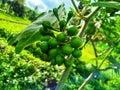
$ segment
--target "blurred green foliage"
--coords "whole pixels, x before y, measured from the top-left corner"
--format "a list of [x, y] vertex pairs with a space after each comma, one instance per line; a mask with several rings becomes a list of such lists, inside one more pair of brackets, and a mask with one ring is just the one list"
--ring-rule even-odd
[[[51, 78], [59, 80], [64, 69], [64, 67], [63, 66], [59, 67], [57, 65], [55, 66], [51, 66], [50, 63], [49, 63], [42, 61], [38, 58], [39, 56], [39, 50], [36, 45], [36, 43], [34, 43], [30, 46], [26, 48], [19, 55], [14, 52], [15, 48], [7, 45], [7, 40], [13, 35], [19, 32], [27, 26], [25, 26], [8, 22], [7, 21], [7, 25], [5, 21], [0, 21], [0, 32], [0, 90], [41, 90], [44, 85], [47, 85], [44, 81], [45, 78]], [[96, 37], [95, 42], [99, 41], [101, 42], [96, 43], [97, 47], [98, 53], [109, 47], [113, 45], [115, 47], [115, 48], [111, 54], [112, 57], [107, 59], [111, 62], [106, 61], [106, 64], [105, 64], [101, 67], [104, 68], [108, 66], [114, 66], [119, 65], [120, 59], [120, 43], [115, 43], [120, 34], [120, 24], [119, 26], [120, 21], [120, 17], [115, 14], [112, 16], [109, 15], [104, 12], [111, 13], [106, 7], [101, 9], [102, 14], [96, 15], [96, 20], [102, 20], [102, 24], [100, 25], [103, 27], [98, 29], [99, 33]], [[103, 58], [103, 57], [96, 59], [95, 58], [93, 49], [90, 42], [83, 48], [82, 52], [83, 54], [81, 58], [77, 61], [74, 64], [68, 79], [65, 84], [63, 90], [77, 90], [78, 88], [83, 82], [93, 69], [96, 61], [97, 59], [100, 63]], [[114, 71], [118, 69], [102, 71], [99, 73], [95, 73], [98, 74], [98, 77], [94, 77], [90, 80], [89, 84], [87, 84], [83, 90], [118, 90], [120, 89], [120, 85], [119, 68], [117, 73]], [[30, 21], [25, 19], [26, 20], [17, 17], [6, 14], [0, 11], [0, 17], [25, 23], [30, 23]], [[114, 10], [112, 13], [115, 13]], [[110, 60], [115, 60], [113, 61], [115, 62], [111, 61]], [[92, 25], [90, 25], [91, 29]], [[105, 38], [103, 39], [101, 40], [101, 38]]]

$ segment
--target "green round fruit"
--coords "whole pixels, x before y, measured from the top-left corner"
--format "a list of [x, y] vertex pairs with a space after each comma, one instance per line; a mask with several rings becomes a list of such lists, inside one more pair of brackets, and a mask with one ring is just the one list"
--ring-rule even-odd
[[51, 38], [48, 42], [49, 46], [52, 48], [56, 48], [58, 43], [56, 39], [55, 38]]
[[80, 49], [77, 49], [73, 51], [72, 56], [76, 58], [77, 58], [81, 57], [82, 53]]
[[68, 35], [72, 36], [77, 35], [79, 31], [78, 27], [74, 26], [72, 27], [70, 27], [67, 31]]
[[57, 8], [53, 8], [53, 12], [56, 16], [58, 13], [58, 9]]
[[87, 28], [85, 32], [87, 35], [94, 35], [96, 31], [95, 28], [90, 29], [92, 28]]
[[41, 58], [41, 60], [50, 62], [49, 61], [51, 60], [49, 59], [47, 54], [43, 54]]
[[57, 64], [60, 65], [62, 65], [64, 61], [64, 57], [59, 55], [57, 55], [55, 59]]
[[69, 59], [67, 60], [65, 60], [64, 63], [65, 67], [68, 67], [72, 65], [72, 61]]
[[40, 43], [40, 48], [42, 52], [46, 52], [48, 49], [48, 43], [45, 41], [44, 41]]
[[47, 28], [51, 26], [51, 25], [50, 21], [43, 21], [42, 24], [44, 28]]
[[66, 40], [67, 36], [64, 32], [61, 32], [61, 33], [56, 36], [58, 37], [56, 37], [58, 41], [63, 42]]
[[41, 35], [46, 35], [46, 33], [47, 29], [46, 29], [42, 27], [41, 26], [40, 30], [39, 30]]
[[56, 65], [56, 60], [54, 59], [51, 60], [51, 65]]
[[79, 37], [73, 37], [70, 42], [71, 47], [75, 48], [79, 48], [82, 44], [82, 39]]
[[[94, 22], [90, 22], [88, 26], [85, 31], [85, 34], [90, 35], [94, 35], [96, 31], [96, 29], [94, 25]], [[91, 27], [92, 27], [92, 28], [91, 29]]]
[[73, 14], [73, 12], [71, 11], [69, 11], [67, 19], [67, 22], [72, 18]]
[[50, 49], [48, 53], [49, 53], [49, 58], [51, 59], [55, 57], [55, 55], [56, 57], [58, 53], [58, 49], [56, 48], [52, 49]]
[[61, 32], [62, 30], [66, 25], [66, 21], [65, 20], [62, 20], [60, 21], [59, 22]]
[[47, 36], [42, 36], [41, 34], [40, 39], [40, 41], [48, 41], [50, 38], [50, 36], [46, 35]]
[[62, 53], [66, 55], [70, 55], [72, 53], [73, 49], [70, 45], [67, 44], [61, 47]]
[[73, 12], [71, 11], [69, 11], [68, 16], [70, 19], [73, 15]]
[[40, 51], [39, 52], [37, 55], [41, 58], [43, 58], [43, 55], [44, 53]]
[[47, 35], [54, 36], [53, 32], [50, 30], [49, 30], [46, 28], [41, 27], [39, 31], [40, 31], [40, 35], [45, 36]]

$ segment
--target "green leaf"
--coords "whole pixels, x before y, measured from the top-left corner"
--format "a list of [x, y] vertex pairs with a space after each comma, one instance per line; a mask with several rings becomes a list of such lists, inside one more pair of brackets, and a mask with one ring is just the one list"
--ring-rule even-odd
[[18, 34], [14, 36], [9, 40], [8, 45], [11, 45], [15, 43], [16, 41], [16, 39], [19, 34]]
[[106, 1], [108, 2], [103, 1], [99, 1], [99, 2], [92, 3], [93, 6], [105, 7], [109, 7], [113, 8], [120, 9], [120, 3], [119, 2], [111, 1]]
[[38, 30], [35, 30], [30, 36], [29, 34], [29, 38], [24, 38], [20, 39], [16, 46], [15, 51], [16, 53], [20, 53], [23, 48], [31, 44], [36, 41], [40, 40], [40, 34]]
[[[9, 42], [8, 40], [8, 44], [11, 45], [18, 41], [17, 45], [16, 46], [16, 50], [15, 48], [16, 53], [20, 53], [22, 49], [23, 49], [29, 45], [35, 42], [36, 41], [40, 40], [41, 36], [40, 33], [39, 29], [40, 30], [41, 27], [42, 29], [42, 22], [45, 21], [50, 21], [52, 25], [56, 23], [57, 22], [57, 18], [54, 16], [53, 12], [47, 12], [49, 13], [45, 13], [45, 14], [41, 16], [26, 28], [18, 34], [11, 39], [10, 40]], [[64, 12], [65, 11], [64, 4], [63, 4], [59, 6], [58, 9], [58, 13], [60, 18], [63, 18]]]

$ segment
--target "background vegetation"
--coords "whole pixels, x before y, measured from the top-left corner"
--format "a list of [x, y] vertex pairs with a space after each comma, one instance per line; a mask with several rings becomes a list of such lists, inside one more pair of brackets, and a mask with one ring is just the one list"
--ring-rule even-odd
[[[15, 51], [15, 47], [16, 43], [12, 46], [8, 45], [8, 43], [9, 39], [19, 33], [19, 32], [27, 27], [27, 24], [29, 24], [37, 18], [37, 16], [41, 16], [43, 14], [36, 14], [36, 11], [30, 9], [24, 6], [25, 10], [22, 15], [22, 16], [10, 8], [9, 4], [5, 4], [1, 2], [0, 15], [1, 18], [4, 19], [10, 20], [10, 21], [0, 20], [0, 73], [0, 89], [9, 90], [41, 90], [47, 84], [45, 81], [46, 78], [56, 79], [58, 83], [65, 68], [65, 66], [64, 65], [60, 66], [56, 65], [54, 66], [47, 62], [40, 60], [39, 55], [39, 51], [40, 51], [36, 44], [36, 42], [29, 46], [24, 49], [20, 54], [16, 54]], [[106, 55], [103, 51], [107, 48], [109, 48], [114, 47], [113, 51], [105, 58], [105, 62], [104, 63], [99, 70], [95, 72], [95, 73], [89, 82], [84, 88], [83, 90], [119, 90], [120, 86], [119, 67], [120, 69], [120, 43], [116, 41], [119, 40], [120, 32], [120, 27], [119, 23], [120, 23], [119, 9], [113, 8], [108, 8], [102, 7], [98, 12], [91, 20], [86, 30], [86, 35], [88, 35], [83, 38], [88, 38], [89, 40], [85, 46], [82, 50], [82, 55], [73, 65], [68, 78], [64, 85], [63, 89], [61, 90], [77, 90], [84, 81], [94, 69], [95, 65], [96, 67], [96, 61], [98, 62], [97, 63], [101, 63]], [[92, 29], [96, 23], [99, 27], [95, 30], [99, 32], [97, 34], [95, 37], [94, 42], [96, 46], [97, 51], [96, 52], [101, 54], [101, 51], [104, 55], [96, 58], [93, 45], [91, 41], [90, 40], [93, 34], [92, 32], [87, 33], [87, 30]], [[83, 3], [86, 5], [89, 3], [89, 0]], [[86, 11], [86, 13], [90, 13], [88, 12]], [[13, 22], [9, 22], [11, 21], [15, 21]], [[7, 8], [9, 7], [10, 9]]]

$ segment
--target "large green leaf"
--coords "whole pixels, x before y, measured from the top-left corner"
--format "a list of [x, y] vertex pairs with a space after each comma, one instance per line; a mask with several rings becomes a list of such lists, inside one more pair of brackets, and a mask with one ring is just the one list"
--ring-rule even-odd
[[120, 3], [119, 2], [111, 1], [105, 1], [107, 2], [103, 1], [99, 1], [99, 2], [92, 3], [93, 6], [105, 7], [109, 7], [113, 8], [120, 9]]
[[[40, 33], [38, 33], [38, 30], [35, 30], [31, 35], [30, 34], [28, 39], [24, 38], [20, 39], [16, 46], [16, 50], [15, 48], [16, 53], [19, 53], [24, 47], [29, 45], [38, 40], [40, 40]], [[39, 36], [39, 37], [38, 38], [38, 36]]]
[[[18, 41], [17, 45], [16, 46], [16, 51], [15, 49], [16, 53], [20, 53], [22, 49], [26, 48], [25, 47], [38, 40], [40, 40], [40, 36], [41, 36], [39, 31], [42, 27], [41, 23], [44, 21], [46, 21], [46, 20], [51, 22], [51, 24], [55, 24], [57, 21], [57, 19], [54, 15], [52, 11], [48, 11], [50, 12], [46, 13], [40, 17], [31, 24], [26, 28], [18, 34], [11, 39], [10, 40], [8, 43], [10, 45], [11, 45]], [[60, 18], [63, 18], [64, 12], [65, 11], [64, 4], [63, 4], [59, 6], [58, 9], [58, 13]]]

